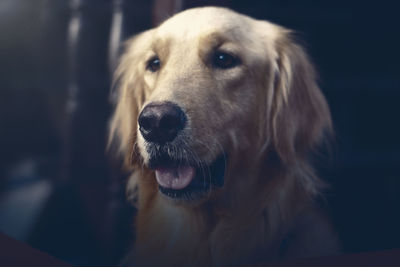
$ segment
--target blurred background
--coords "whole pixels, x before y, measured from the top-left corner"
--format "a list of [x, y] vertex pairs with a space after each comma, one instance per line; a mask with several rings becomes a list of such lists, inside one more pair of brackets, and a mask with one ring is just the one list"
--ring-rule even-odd
[[400, 248], [400, 74], [398, 5], [393, 1], [337, 0], [333, 1], [283, 0], [246, 1], [234, 0], [208, 1], [200, 0], [0, 0], [0, 231], [14, 238], [70, 263], [81, 266], [115, 265], [134, 240], [132, 222], [135, 210], [126, 203], [124, 193], [125, 175], [119, 171], [119, 163], [111, 161], [105, 151], [107, 122], [111, 108], [109, 97], [111, 75], [120, 51], [120, 43], [129, 36], [152, 27], [175, 12], [196, 6], [213, 5], [225, 6], [259, 19], [266, 19], [298, 31], [320, 72], [322, 89], [331, 107], [336, 134], [330, 159], [319, 163], [319, 172], [331, 185], [324, 204], [331, 214], [346, 253]]

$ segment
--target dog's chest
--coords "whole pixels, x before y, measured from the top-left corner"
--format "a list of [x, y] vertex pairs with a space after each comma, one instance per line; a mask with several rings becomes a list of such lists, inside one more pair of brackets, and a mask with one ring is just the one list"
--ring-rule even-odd
[[159, 265], [170, 266], [211, 266], [210, 248], [208, 243], [209, 237], [204, 220], [201, 216], [183, 208], [166, 203], [162, 200], [158, 200], [155, 204], [150, 212], [146, 213], [146, 218], [141, 217], [141, 223], [137, 226], [138, 236], [135, 246], [136, 257], [140, 262], [144, 262], [143, 266], [155, 266]]
[[138, 231], [142, 232], [142, 238], [136, 241], [136, 250], [140, 257], [146, 257], [145, 261], [148, 261], [151, 253], [157, 255], [157, 258], [153, 258], [154, 264], [162, 264], [165, 266], [227, 266], [239, 262], [246, 262], [250, 259], [254, 259], [265, 252], [265, 227], [262, 219], [256, 221], [241, 228], [233, 222], [229, 220], [222, 220], [211, 226], [209, 220], [205, 214], [167, 204], [165, 202], [159, 201], [149, 215], [148, 223], [142, 226]]

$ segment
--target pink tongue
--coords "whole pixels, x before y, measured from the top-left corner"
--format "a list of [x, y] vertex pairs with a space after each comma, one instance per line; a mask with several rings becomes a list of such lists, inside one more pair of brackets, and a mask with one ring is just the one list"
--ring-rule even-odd
[[193, 167], [187, 166], [179, 166], [181, 167], [173, 168], [157, 168], [155, 172], [157, 181], [162, 187], [167, 188], [173, 189], [177, 190], [182, 189], [189, 185], [189, 184], [193, 179], [195, 175], [195, 170]]

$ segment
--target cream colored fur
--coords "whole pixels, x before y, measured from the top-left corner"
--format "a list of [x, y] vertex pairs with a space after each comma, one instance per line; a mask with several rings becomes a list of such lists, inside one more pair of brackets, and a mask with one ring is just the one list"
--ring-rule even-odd
[[[303, 49], [293, 40], [291, 31], [266, 21], [259, 21], [223, 8], [208, 7], [187, 10], [169, 19], [158, 27], [140, 34], [128, 41], [116, 74], [117, 102], [110, 126], [110, 142], [117, 143], [118, 151], [125, 159], [125, 165], [132, 174], [128, 184], [128, 198], [137, 200], [138, 214], [135, 225], [137, 233], [135, 247], [125, 261], [128, 266], [227, 266], [282, 258], [315, 256], [333, 253], [337, 248], [336, 238], [329, 223], [313, 205], [312, 200], [319, 192], [322, 184], [315, 174], [308, 161], [308, 155], [320, 143], [332, 127], [327, 104], [317, 85], [315, 71]], [[149, 156], [146, 150], [146, 143], [138, 130], [138, 115], [146, 104], [154, 101], [170, 101], [179, 105], [187, 115], [188, 123], [182, 134], [182, 142], [176, 145], [183, 148], [193, 157], [209, 164], [222, 152], [228, 158], [223, 189], [214, 190], [198, 205], [177, 204], [163, 196], [158, 191], [153, 171], [147, 167]], [[237, 67], [224, 70], [210, 67], [210, 56], [217, 48], [235, 55], [242, 61]], [[156, 55], [161, 59], [161, 69], [156, 72], [146, 71], [146, 63]]]

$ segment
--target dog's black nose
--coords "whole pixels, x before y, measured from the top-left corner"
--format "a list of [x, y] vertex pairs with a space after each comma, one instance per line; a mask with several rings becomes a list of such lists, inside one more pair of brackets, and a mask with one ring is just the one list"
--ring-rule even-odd
[[138, 122], [140, 127], [139, 129], [142, 135], [146, 141], [161, 144], [174, 140], [179, 132], [184, 128], [186, 121], [186, 117], [184, 113], [180, 107], [173, 103], [169, 102], [158, 102], [156, 103], [150, 103], [144, 108], [139, 116]]

